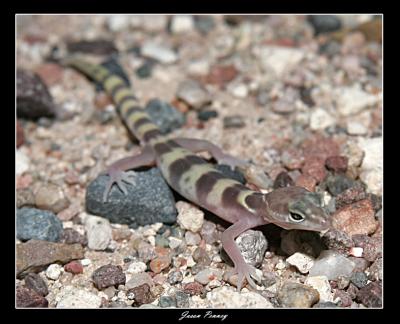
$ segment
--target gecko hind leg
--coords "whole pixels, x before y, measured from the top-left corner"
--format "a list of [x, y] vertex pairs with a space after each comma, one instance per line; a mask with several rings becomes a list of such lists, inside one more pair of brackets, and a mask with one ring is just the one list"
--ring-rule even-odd
[[195, 139], [185, 138], [175, 138], [174, 141], [184, 148], [189, 150], [195, 153], [205, 151], [209, 152], [218, 163], [219, 164], [225, 164], [229, 166], [233, 169], [236, 167], [245, 168], [249, 166], [248, 162], [240, 159], [228, 154], [224, 153], [221, 148], [210, 142], [206, 140]]
[[107, 200], [108, 195], [114, 183], [115, 183], [120, 190], [126, 195], [127, 193], [127, 189], [124, 183], [134, 184], [134, 176], [131, 174], [127, 174], [126, 171], [137, 168], [143, 166], [149, 166], [155, 164], [155, 154], [150, 146], [145, 146], [140, 154], [125, 158], [119, 160], [110, 165], [106, 170], [101, 173], [101, 175], [108, 175], [110, 178], [104, 190], [103, 197], [103, 202], [104, 204]]

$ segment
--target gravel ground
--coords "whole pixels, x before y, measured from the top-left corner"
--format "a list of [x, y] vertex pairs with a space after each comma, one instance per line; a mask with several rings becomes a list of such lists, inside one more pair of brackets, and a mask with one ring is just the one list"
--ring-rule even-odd
[[[382, 180], [383, 158], [382, 135], [382, 59], [381, 18], [368, 15], [344, 16], [73, 16], [27, 16], [17, 16], [17, 139], [16, 162], [17, 227], [16, 236], [16, 307], [83, 308], [131, 307], [152, 308], [382, 308]], [[236, 239], [247, 262], [257, 267], [262, 279], [258, 292], [246, 287], [236, 292], [236, 278], [226, 275], [233, 265], [221, 247], [220, 236], [227, 224], [171, 191], [156, 168], [134, 172], [140, 181], [124, 197], [115, 187], [110, 194], [110, 205], [103, 206], [100, 191], [105, 179], [98, 175], [109, 163], [139, 151], [138, 142], [129, 136], [108, 97], [79, 73], [56, 64], [48, 58], [66, 55], [67, 51], [80, 53], [88, 60], [105, 65], [128, 80], [140, 101], [168, 136], [190, 137], [210, 140], [231, 154], [250, 160], [265, 170], [270, 189], [295, 184], [320, 193], [332, 218], [333, 228], [323, 235], [304, 231], [287, 231], [270, 224], [244, 233]], [[230, 175], [244, 182], [243, 175], [237, 172]]]

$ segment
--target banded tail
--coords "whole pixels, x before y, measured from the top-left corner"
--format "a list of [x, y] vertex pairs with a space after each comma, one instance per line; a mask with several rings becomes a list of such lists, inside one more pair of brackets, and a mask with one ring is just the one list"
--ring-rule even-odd
[[102, 66], [89, 63], [78, 58], [69, 58], [64, 60], [64, 65], [71, 67], [86, 75], [91, 79], [101, 84], [105, 90], [110, 96], [115, 104], [122, 119], [130, 130], [140, 142], [147, 143], [152, 140], [161, 136], [162, 134], [157, 126], [151, 121], [150, 117], [143, 108], [139, 106], [136, 98], [132, 90], [121, 77], [112, 73], [106, 68]]

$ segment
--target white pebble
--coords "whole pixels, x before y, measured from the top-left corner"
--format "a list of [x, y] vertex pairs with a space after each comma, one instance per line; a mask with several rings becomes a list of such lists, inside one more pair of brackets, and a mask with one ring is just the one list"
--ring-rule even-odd
[[238, 84], [231, 86], [230, 89], [229, 89], [233, 96], [237, 97], [238, 98], [243, 98], [247, 97], [248, 93], [248, 88], [243, 84]]
[[231, 287], [223, 286], [213, 290], [207, 294], [207, 299], [210, 303], [212, 308], [245, 308], [243, 309], [252, 308], [273, 308], [273, 305], [266, 299], [259, 294], [255, 292], [246, 292], [244, 288], [241, 292], [237, 292], [235, 288]]
[[64, 291], [60, 293], [61, 297], [58, 302], [56, 307], [59, 308], [100, 308], [102, 300], [101, 297], [89, 292], [82, 289], [77, 289], [71, 286], [69, 286], [64, 289]]
[[363, 253], [363, 248], [361, 247], [352, 247], [349, 252], [349, 254], [355, 257], [362, 257]]
[[87, 266], [91, 264], [92, 263], [90, 259], [84, 259], [80, 260], [81, 265], [83, 266]]
[[175, 249], [175, 248], [179, 247], [179, 246], [182, 242], [182, 240], [178, 238], [174, 237], [170, 237], [168, 238], [169, 240], [169, 246], [171, 249]]
[[63, 268], [58, 264], [52, 264], [50, 265], [49, 265], [46, 271], [46, 277], [53, 280], [57, 280], [60, 276]]
[[347, 130], [348, 134], [353, 135], [363, 135], [367, 134], [368, 130], [366, 126], [363, 125], [363, 124], [356, 121], [349, 121], [347, 124]]
[[172, 17], [171, 24], [171, 32], [175, 34], [187, 33], [188, 32], [192, 31], [194, 27], [194, 22], [192, 16], [188, 15], [177, 15]]
[[358, 113], [364, 109], [377, 103], [380, 99], [380, 95], [373, 95], [368, 93], [364, 91], [358, 86], [354, 86], [352, 87], [343, 87], [335, 89], [334, 93], [334, 97], [336, 100], [336, 105], [340, 114], [343, 116], [353, 115]]
[[308, 273], [314, 263], [314, 259], [311, 257], [302, 253], [296, 252], [288, 258], [287, 257], [286, 262], [293, 266], [294, 266], [302, 273]]
[[335, 120], [325, 109], [321, 108], [317, 108], [311, 113], [310, 122], [310, 128], [313, 130], [321, 130], [326, 128], [335, 124]]
[[17, 150], [16, 153], [16, 175], [20, 175], [29, 170], [30, 161], [28, 157], [20, 150]]
[[170, 63], [174, 63], [178, 58], [175, 52], [169, 48], [165, 46], [155, 43], [151, 41], [148, 41], [142, 45], [142, 55], [157, 60], [162, 63], [168, 64]]
[[146, 264], [142, 262], [138, 261], [140, 262], [134, 262], [130, 264], [126, 272], [132, 274], [134, 274], [144, 272], [147, 268]]
[[331, 291], [331, 287], [329, 283], [328, 278], [325, 276], [312, 276], [314, 277], [309, 277], [305, 280], [304, 284], [308, 285], [312, 287], [318, 291], [320, 296], [320, 302], [324, 302], [328, 301], [333, 302], [333, 295]]
[[193, 232], [198, 232], [201, 228], [203, 224], [204, 220], [204, 213], [200, 210], [191, 204], [181, 201], [176, 202], [176, 207], [178, 211], [177, 221], [180, 226], [184, 229], [189, 230]]
[[112, 238], [112, 231], [110, 223], [107, 219], [101, 217], [93, 216], [88, 215], [85, 219], [85, 227], [87, 232], [88, 246], [90, 249], [97, 250], [105, 250], [108, 246]]

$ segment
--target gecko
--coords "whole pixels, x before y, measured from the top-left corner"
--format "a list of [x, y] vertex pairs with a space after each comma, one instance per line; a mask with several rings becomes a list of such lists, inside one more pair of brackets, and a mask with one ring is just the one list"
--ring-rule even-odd
[[109, 176], [108, 182], [104, 190], [103, 202], [106, 203], [108, 195], [114, 183], [125, 195], [127, 192], [126, 185], [133, 184], [134, 178], [126, 171], [145, 166], [157, 166], [171, 188], [193, 203], [213, 213], [222, 219], [232, 224], [221, 235], [222, 246], [235, 265], [230, 275], [237, 275], [237, 290], [241, 291], [245, 279], [252, 288], [258, 289], [253, 277], [259, 283], [262, 278], [256, 273], [256, 268], [246, 263], [234, 239], [247, 230], [263, 225], [271, 223], [288, 230], [295, 229], [321, 232], [330, 228], [331, 224], [329, 216], [321, 205], [319, 195], [298, 186], [279, 188], [267, 193], [253, 190], [221, 173], [215, 166], [196, 154], [206, 150], [220, 164], [225, 164], [233, 168], [245, 168], [249, 163], [223, 152], [218, 146], [206, 140], [186, 138], [168, 139], [152, 121], [150, 117], [140, 105], [133, 91], [122, 78], [102, 66], [84, 61], [78, 57], [71, 57], [63, 60], [64, 65], [75, 69], [92, 80], [101, 84], [114, 103], [120, 116], [128, 128], [140, 142], [141, 153], [121, 159], [113, 163], [102, 173]]

